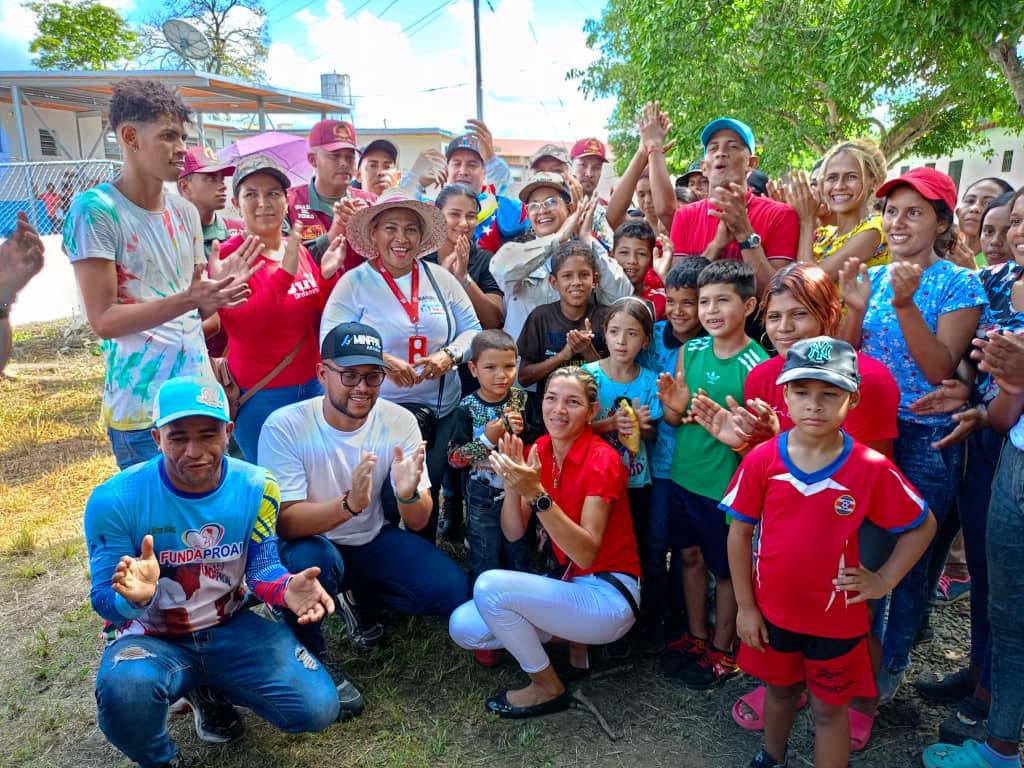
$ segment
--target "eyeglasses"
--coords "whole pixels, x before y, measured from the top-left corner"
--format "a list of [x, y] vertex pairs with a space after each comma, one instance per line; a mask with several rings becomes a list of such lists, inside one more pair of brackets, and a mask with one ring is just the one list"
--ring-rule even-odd
[[366, 373], [360, 373], [350, 370], [337, 368], [325, 364], [326, 368], [338, 374], [343, 385], [347, 387], [354, 387], [364, 381], [369, 387], [374, 388], [379, 387], [383, 382], [385, 378], [385, 374], [382, 370], [377, 370]]
[[527, 213], [531, 215], [535, 215], [543, 211], [553, 210], [560, 202], [564, 202], [560, 198], [550, 197], [542, 201], [530, 203], [525, 206]]

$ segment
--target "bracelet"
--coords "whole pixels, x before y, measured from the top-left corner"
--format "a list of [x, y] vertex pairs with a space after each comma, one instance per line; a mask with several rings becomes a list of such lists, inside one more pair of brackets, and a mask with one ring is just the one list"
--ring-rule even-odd
[[737, 453], [741, 453], [749, 448], [752, 442], [749, 439], [739, 446], [733, 447], [732, 450]]
[[419, 490], [417, 489], [413, 496], [407, 499], [401, 498], [396, 495], [396, 499], [398, 503], [407, 505], [415, 503], [420, 500], [421, 496]]
[[495, 450], [496, 446], [487, 436], [485, 432], [482, 432], [478, 440], [480, 443], [490, 450]]
[[664, 149], [662, 148], [654, 148], [646, 151], [648, 158], [651, 154], [656, 153], [664, 153]]
[[342, 497], [341, 505], [343, 510], [347, 513], [353, 518], [359, 515], [363, 510], [356, 511], [350, 506], [348, 502], [349, 492], [346, 492]]
[[465, 290], [468, 286], [474, 282], [472, 276], [467, 273], [466, 279], [463, 281], [461, 281], [461, 285]]

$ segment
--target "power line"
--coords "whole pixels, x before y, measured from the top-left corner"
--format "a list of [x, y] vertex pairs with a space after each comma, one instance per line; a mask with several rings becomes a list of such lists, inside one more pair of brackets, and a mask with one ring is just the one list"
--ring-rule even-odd
[[380, 19], [399, 1], [397, 0], [392, 0], [382, 11], [377, 14], [377, 18]]
[[[455, 0], [447, 0], [444, 2], [405, 27], [405, 28], [400, 31], [404, 34], [407, 33], [412, 29], [428, 18], [440, 13], [443, 9], [452, 4]], [[417, 32], [428, 26], [430, 22], [426, 23]]]

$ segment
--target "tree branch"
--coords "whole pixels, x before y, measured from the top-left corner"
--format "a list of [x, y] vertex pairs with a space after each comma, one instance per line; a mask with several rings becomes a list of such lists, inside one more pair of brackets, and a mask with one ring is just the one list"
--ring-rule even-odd
[[1010, 87], [1017, 105], [1019, 115], [1024, 117], [1024, 66], [1014, 47], [1008, 44], [1006, 40], [1001, 37], [985, 49], [991, 61], [1000, 69]]

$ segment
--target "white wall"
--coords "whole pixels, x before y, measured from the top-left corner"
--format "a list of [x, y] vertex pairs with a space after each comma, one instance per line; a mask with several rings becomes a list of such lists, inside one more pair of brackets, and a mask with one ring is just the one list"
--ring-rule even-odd
[[[57, 156], [43, 156], [40, 147], [39, 129], [49, 127], [71, 155], [73, 159], [87, 158], [101, 130], [101, 122], [98, 116], [79, 118], [77, 130], [75, 113], [70, 111], [49, 109], [38, 109], [46, 124], [40, 121], [27, 105], [23, 105], [22, 111], [29, 148], [29, 160], [61, 160], [66, 158], [58, 147]], [[0, 121], [4, 134], [4, 152], [20, 159], [18, 136], [13, 111], [13, 106], [9, 104], [0, 104]], [[101, 140], [92, 157], [104, 160], [104, 148]]]
[[[951, 174], [950, 164], [959, 161], [963, 162], [958, 187], [962, 192], [969, 184], [983, 177], [997, 177], [1005, 180], [1016, 189], [1024, 185], [1024, 135], [1014, 135], [1002, 128], [993, 128], [983, 131], [991, 145], [992, 152], [991, 159], [987, 159], [979, 150], [960, 151], [946, 157], [929, 157], [913, 156], [900, 161], [890, 172], [891, 177], [897, 175], [906, 169], [932, 163], [937, 170], [952, 175], [956, 181], [955, 169]], [[1004, 154], [1008, 152], [1013, 153], [1009, 172], [1003, 170]]]

